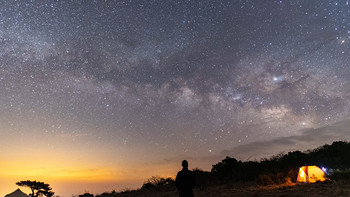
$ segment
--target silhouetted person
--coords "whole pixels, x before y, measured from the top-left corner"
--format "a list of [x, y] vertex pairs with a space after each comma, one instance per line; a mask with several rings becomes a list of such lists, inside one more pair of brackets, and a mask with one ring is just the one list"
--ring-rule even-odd
[[182, 163], [183, 169], [177, 173], [176, 179], [175, 180], [176, 186], [179, 192], [179, 197], [194, 197], [192, 189], [194, 188], [195, 184], [195, 177], [193, 172], [189, 170], [188, 169], [188, 162], [185, 160], [183, 160]]

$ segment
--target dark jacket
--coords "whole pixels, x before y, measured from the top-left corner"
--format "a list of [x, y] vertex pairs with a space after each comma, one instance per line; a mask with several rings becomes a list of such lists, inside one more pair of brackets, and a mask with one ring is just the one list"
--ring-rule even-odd
[[175, 180], [176, 186], [179, 191], [179, 196], [182, 197], [194, 197], [192, 189], [194, 188], [195, 184], [195, 178], [194, 173], [186, 168], [184, 168], [180, 171], [179, 171], [177, 175]]

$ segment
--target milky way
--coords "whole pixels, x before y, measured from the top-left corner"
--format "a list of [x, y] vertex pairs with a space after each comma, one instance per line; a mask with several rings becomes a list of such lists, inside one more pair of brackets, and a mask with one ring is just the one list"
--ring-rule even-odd
[[52, 150], [59, 150], [61, 142], [72, 149], [91, 147], [110, 151], [121, 161], [135, 162], [146, 157], [153, 161], [171, 157], [184, 156], [203, 157], [218, 154], [222, 151], [245, 144], [282, 137], [300, 135], [307, 129], [325, 127], [348, 119], [350, 112], [350, 7], [348, 1], [201, 1], [42, 1], [3, 1], [0, 7], [0, 102], [1, 143], [10, 136], [16, 136], [16, 144], [26, 140], [43, 141], [42, 147]]

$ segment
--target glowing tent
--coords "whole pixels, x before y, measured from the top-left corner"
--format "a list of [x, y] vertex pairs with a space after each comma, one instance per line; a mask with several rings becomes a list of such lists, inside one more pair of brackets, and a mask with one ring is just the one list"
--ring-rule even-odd
[[304, 166], [300, 168], [299, 171], [297, 179], [298, 182], [301, 182], [314, 183], [317, 181], [325, 181], [324, 175], [325, 173], [319, 167], [315, 166]]

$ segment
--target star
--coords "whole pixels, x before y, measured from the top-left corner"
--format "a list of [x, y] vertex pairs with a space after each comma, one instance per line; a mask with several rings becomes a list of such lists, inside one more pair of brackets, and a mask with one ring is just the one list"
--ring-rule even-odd
[[[8, 166], [12, 166], [12, 158], [18, 158], [17, 163], [25, 163], [28, 168], [23, 173], [29, 173], [31, 169], [43, 169], [43, 163], [49, 173], [31, 172], [37, 176], [50, 178], [60, 186], [73, 180], [94, 183], [94, 189], [78, 187], [68, 191], [61, 187], [56, 194], [65, 196], [75, 194], [86, 189], [95, 193], [110, 190], [101, 183], [106, 174], [116, 175], [105, 181], [112, 185], [138, 187], [139, 183], [156, 174], [171, 174], [178, 159], [193, 158], [193, 165], [208, 171], [220, 156], [230, 150], [243, 146], [248, 153], [254, 148], [251, 144], [289, 138], [307, 134], [309, 129], [320, 129], [342, 124], [350, 115], [349, 85], [350, 81], [349, 56], [349, 20], [348, 1], [339, 2], [329, 1], [238, 1], [234, 3], [228, 0], [178, 1], [95, 1], [89, 2], [60, 0], [51, 2], [37, 1], [4, 1], [0, 8], [0, 123], [1, 127], [0, 138], [2, 160]], [[45, 176], [49, 174], [67, 174], [66, 169], [71, 169], [75, 172], [96, 172], [94, 181], [85, 176], [67, 176], [67, 180]], [[27, 151], [40, 155], [49, 155], [45, 163], [39, 158], [28, 159]], [[8, 167], [8, 177], [18, 178], [21, 169]], [[344, 135], [331, 131], [328, 138], [313, 142], [322, 146], [324, 141]], [[246, 159], [246, 154], [233, 152], [230, 156]], [[268, 153], [258, 150], [254, 158], [262, 158]], [[272, 155], [282, 149], [281, 145], [267, 154]], [[141, 169], [137, 177], [133, 177], [133, 169]], [[1, 180], [11, 181], [0, 174]], [[209, 157], [208, 163], [199, 162]], [[302, 140], [292, 144], [303, 145]]]

